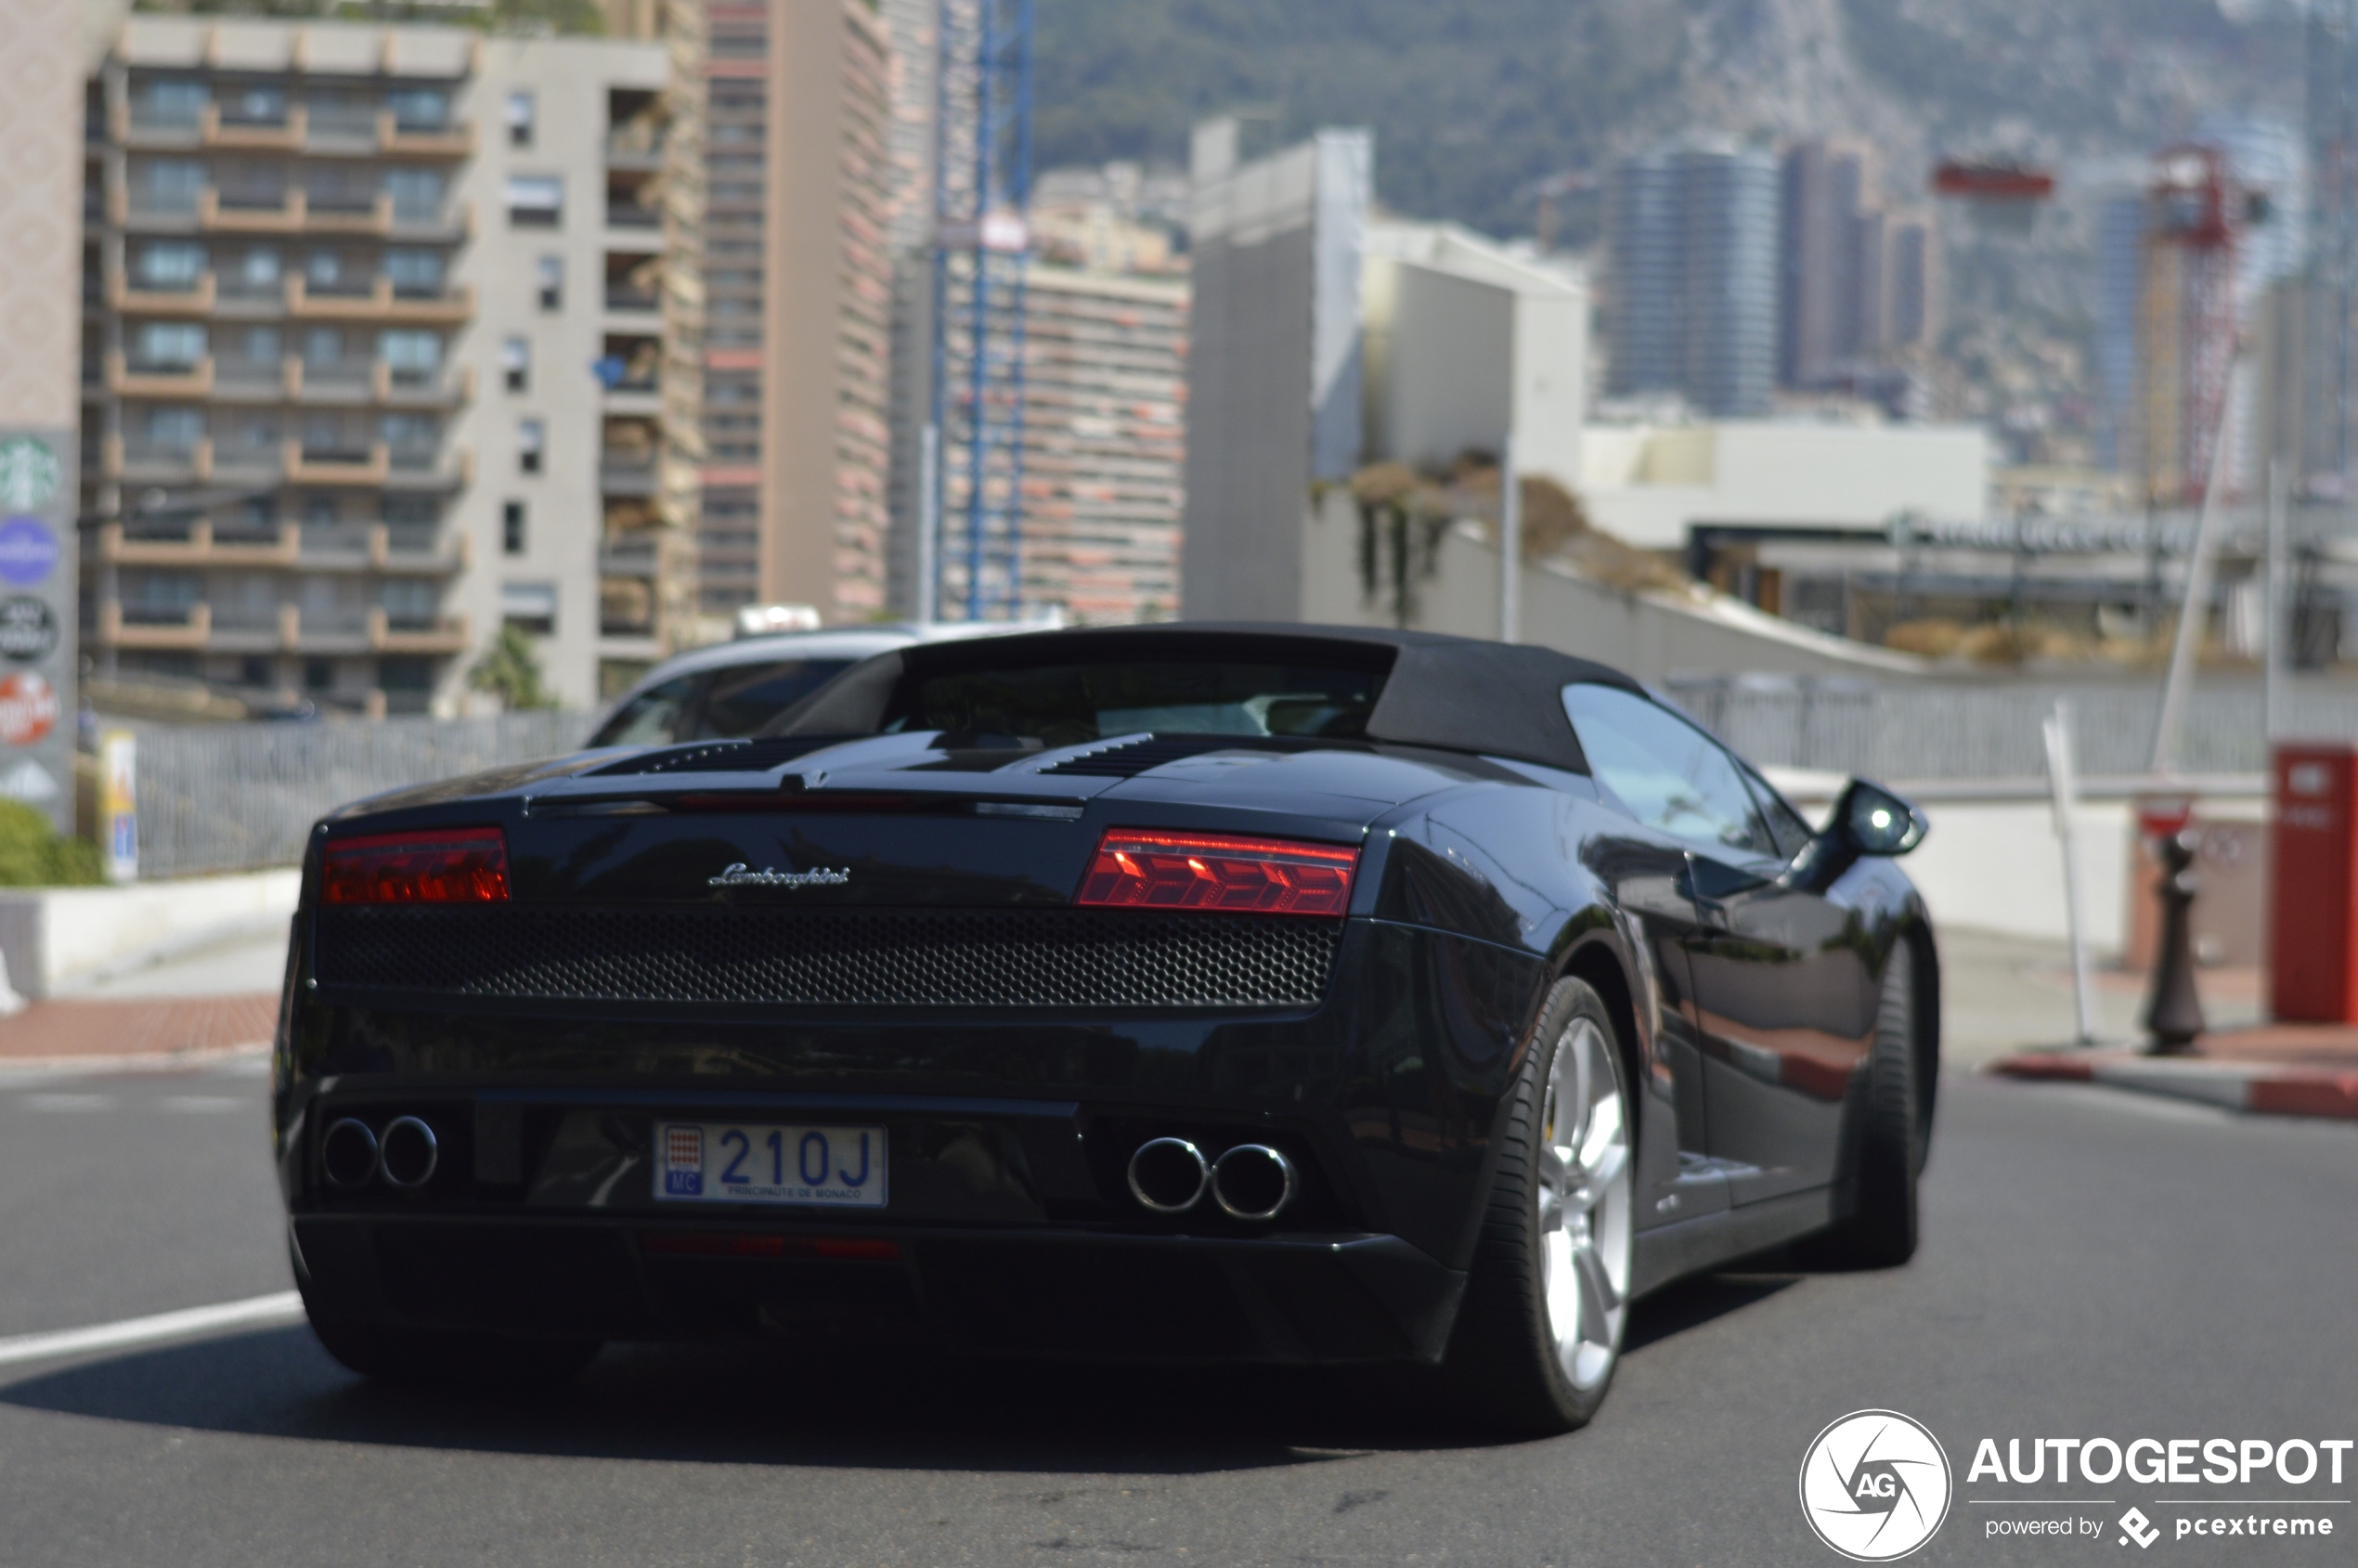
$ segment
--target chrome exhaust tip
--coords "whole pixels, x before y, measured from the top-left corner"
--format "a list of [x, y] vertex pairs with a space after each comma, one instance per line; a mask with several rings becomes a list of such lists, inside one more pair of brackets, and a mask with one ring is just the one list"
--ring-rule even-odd
[[387, 1184], [403, 1190], [414, 1190], [432, 1179], [438, 1163], [438, 1142], [430, 1125], [414, 1116], [401, 1116], [389, 1122], [378, 1141], [378, 1161]]
[[1250, 1144], [1233, 1147], [1222, 1154], [1212, 1167], [1211, 1188], [1219, 1208], [1231, 1218], [1250, 1222], [1263, 1222], [1276, 1218], [1292, 1200], [1299, 1186], [1295, 1166], [1283, 1153], [1267, 1146]]
[[379, 1139], [366, 1123], [347, 1117], [332, 1123], [322, 1136], [321, 1163], [329, 1182], [339, 1187], [355, 1190], [368, 1184], [377, 1172], [380, 1155]]
[[1130, 1190], [1142, 1206], [1156, 1213], [1177, 1214], [1196, 1206], [1211, 1182], [1211, 1172], [1200, 1149], [1190, 1141], [1173, 1137], [1159, 1137], [1141, 1145], [1129, 1160], [1127, 1179]]

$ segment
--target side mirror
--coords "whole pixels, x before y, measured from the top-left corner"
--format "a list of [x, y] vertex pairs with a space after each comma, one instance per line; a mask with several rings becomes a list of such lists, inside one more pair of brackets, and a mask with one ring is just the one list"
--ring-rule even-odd
[[1853, 778], [1837, 801], [1829, 832], [1855, 854], [1872, 856], [1897, 856], [1905, 854], [1920, 844], [1929, 830], [1929, 821], [1920, 810], [1883, 787], [1865, 780]]

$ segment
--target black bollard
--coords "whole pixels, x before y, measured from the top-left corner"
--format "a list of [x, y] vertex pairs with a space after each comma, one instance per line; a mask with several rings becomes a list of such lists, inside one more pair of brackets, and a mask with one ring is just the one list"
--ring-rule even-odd
[[2156, 836], [2156, 850], [2164, 870], [2157, 889], [2161, 907], [2162, 921], [2151, 990], [2143, 1020], [2150, 1036], [2145, 1054], [2169, 1055], [2188, 1053], [2206, 1026], [2196, 989], [2191, 934], [2191, 907], [2198, 885], [2194, 864], [2200, 841], [2198, 830], [2189, 826]]

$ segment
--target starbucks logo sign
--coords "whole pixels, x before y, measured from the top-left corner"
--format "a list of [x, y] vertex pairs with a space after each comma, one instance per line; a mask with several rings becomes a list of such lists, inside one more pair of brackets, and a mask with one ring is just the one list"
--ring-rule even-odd
[[60, 474], [58, 460], [44, 441], [21, 436], [0, 442], [0, 503], [15, 509], [28, 509], [43, 505], [56, 493]]

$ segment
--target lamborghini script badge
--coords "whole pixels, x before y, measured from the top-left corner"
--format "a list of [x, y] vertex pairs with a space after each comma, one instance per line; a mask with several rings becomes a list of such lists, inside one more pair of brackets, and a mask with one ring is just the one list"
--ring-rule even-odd
[[715, 887], [761, 887], [796, 888], [847, 885], [849, 880], [849, 869], [818, 868], [800, 872], [782, 872], [772, 869], [750, 870], [745, 862], [734, 862], [708, 880], [708, 885]]

